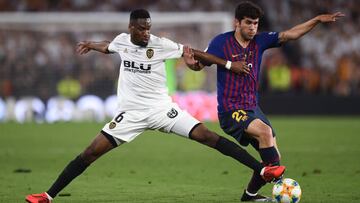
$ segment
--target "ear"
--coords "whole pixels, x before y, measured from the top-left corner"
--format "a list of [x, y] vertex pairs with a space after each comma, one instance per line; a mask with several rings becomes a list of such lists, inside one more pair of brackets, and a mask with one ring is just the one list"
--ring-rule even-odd
[[133, 32], [134, 26], [133, 24], [129, 24], [128, 29], [131, 34], [132, 30]]
[[233, 24], [234, 22], [234, 27], [239, 27], [241, 22], [237, 19], [235, 17]]

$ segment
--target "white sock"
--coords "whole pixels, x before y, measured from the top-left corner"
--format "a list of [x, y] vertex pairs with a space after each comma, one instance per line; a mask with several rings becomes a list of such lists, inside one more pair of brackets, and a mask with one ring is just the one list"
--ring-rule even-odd
[[44, 193], [46, 194], [48, 199], [51, 201], [54, 199], [46, 192]]
[[265, 167], [263, 167], [260, 172], [260, 175], [263, 176], [265, 171]]
[[257, 195], [257, 193], [254, 194], [249, 192], [246, 190], [246, 192], [245, 190], [246, 194], [253, 197]]

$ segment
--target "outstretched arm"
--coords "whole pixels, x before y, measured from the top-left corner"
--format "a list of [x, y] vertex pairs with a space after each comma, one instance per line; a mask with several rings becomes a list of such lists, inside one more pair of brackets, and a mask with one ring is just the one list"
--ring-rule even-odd
[[288, 41], [291, 40], [295, 40], [299, 38], [304, 35], [311, 30], [318, 24], [321, 23], [325, 23], [334, 22], [338, 19], [345, 16], [342, 12], [337, 12], [333, 14], [327, 14], [319, 15], [311, 19], [288, 30], [279, 33], [279, 43], [283, 43]]
[[204, 66], [203, 64], [209, 65], [216, 64], [220, 65], [227, 69], [239, 74], [244, 73], [248, 74], [250, 71], [249, 67], [247, 66], [245, 61], [230, 62], [210, 54], [198, 50], [192, 49], [188, 46], [184, 46], [184, 52], [183, 54], [184, 60], [188, 67], [193, 70], [198, 71], [202, 70]]
[[82, 54], [80, 55], [88, 53], [90, 50], [94, 50], [99, 52], [107, 54], [111, 53], [110, 51], [109, 53], [108, 47], [110, 43], [109, 41], [94, 42], [88, 41], [82, 41], [77, 44], [77, 50], [76, 48], [77, 53]]

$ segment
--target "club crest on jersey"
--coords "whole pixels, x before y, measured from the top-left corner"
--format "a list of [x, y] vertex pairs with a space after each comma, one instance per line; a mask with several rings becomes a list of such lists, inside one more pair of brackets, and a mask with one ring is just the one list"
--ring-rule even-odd
[[109, 125], [109, 129], [112, 129], [116, 127], [116, 123], [115, 122], [111, 122]]
[[146, 54], [149, 60], [150, 59], [152, 58], [154, 54], [154, 50], [152, 49], [147, 49]]
[[173, 108], [167, 113], [167, 116], [170, 118], [175, 118], [178, 114], [177, 110]]

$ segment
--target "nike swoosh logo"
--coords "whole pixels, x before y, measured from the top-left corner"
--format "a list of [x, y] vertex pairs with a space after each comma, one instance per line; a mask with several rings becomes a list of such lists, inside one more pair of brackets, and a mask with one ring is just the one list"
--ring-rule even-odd
[[235, 54], [237, 55], [232, 54], [233, 59], [234, 58], [240, 56], [242, 54]]

